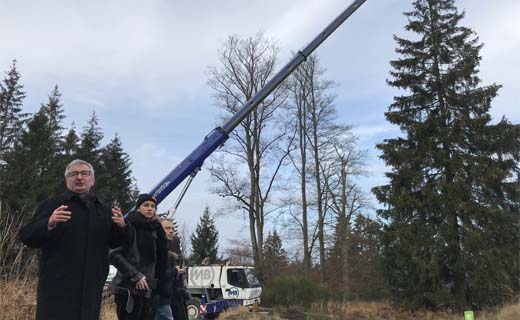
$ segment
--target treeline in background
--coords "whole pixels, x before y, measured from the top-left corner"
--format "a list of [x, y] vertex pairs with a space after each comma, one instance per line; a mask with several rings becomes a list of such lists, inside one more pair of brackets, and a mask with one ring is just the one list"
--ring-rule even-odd
[[34, 114], [24, 113], [23, 104], [26, 95], [15, 60], [0, 84], [0, 249], [0, 270], [3, 277], [13, 272], [20, 272], [19, 268], [32, 268], [33, 264], [27, 262], [22, 253], [24, 249], [16, 240], [17, 228], [29, 219], [38, 203], [48, 197], [66, 191], [64, 172], [69, 162], [78, 158], [92, 163], [95, 169], [96, 185], [93, 190], [104, 203], [118, 205], [124, 210], [130, 209], [138, 191], [130, 168], [131, 162], [127, 153], [123, 150], [120, 138], [117, 134], [104, 147], [100, 144], [104, 136], [102, 129], [98, 125], [98, 118], [94, 112], [86, 122], [79, 133], [73, 124], [67, 129], [64, 125], [65, 119], [61, 94], [57, 85], [51, 90], [47, 101], [43, 102]]

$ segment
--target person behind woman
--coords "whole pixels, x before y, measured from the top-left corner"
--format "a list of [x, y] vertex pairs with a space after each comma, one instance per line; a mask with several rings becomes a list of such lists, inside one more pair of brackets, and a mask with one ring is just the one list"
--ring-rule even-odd
[[[168, 254], [167, 272], [170, 285], [171, 285], [168, 289], [172, 291], [165, 291], [160, 294], [160, 297], [158, 309], [155, 320], [168, 320], [173, 318], [175, 320], [188, 320], [186, 305], [187, 299], [191, 298], [184, 285], [184, 281], [185, 271], [180, 267], [181, 263], [180, 240], [175, 234], [173, 220], [166, 218], [162, 218], [161, 223], [167, 238]], [[168, 313], [170, 309], [172, 313]]]
[[112, 282], [112, 290], [117, 308], [116, 312], [119, 320], [144, 320], [153, 319], [153, 300], [157, 292], [162, 290], [166, 271], [167, 259], [167, 253], [166, 236], [156, 215], [157, 203], [156, 199], [148, 194], [141, 194], [138, 198], [135, 211], [130, 212], [127, 217], [131, 232], [130, 242], [126, 245], [116, 248], [109, 253], [109, 261], [119, 270]]

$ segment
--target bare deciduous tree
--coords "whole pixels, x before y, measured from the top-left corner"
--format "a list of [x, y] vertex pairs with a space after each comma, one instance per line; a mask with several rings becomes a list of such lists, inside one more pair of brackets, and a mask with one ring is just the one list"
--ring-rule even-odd
[[[312, 55], [303, 63], [299, 67], [292, 78], [291, 89], [295, 106], [295, 118], [298, 140], [298, 163], [293, 159], [293, 163], [300, 176], [300, 180], [302, 204], [302, 216], [300, 222], [302, 229], [304, 253], [304, 267], [307, 274], [310, 269], [310, 261], [314, 244], [314, 233], [310, 231], [309, 212], [310, 203], [307, 198], [312, 194], [313, 199], [311, 202], [315, 204], [316, 216], [315, 225], [317, 229], [316, 235], [319, 245], [320, 267], [320, 276], [322, 283], [326, 278], [324, 265], [325, 261], [325, 219], [328, 207], [325, 205], [328, 195], [323, 185], [323, 175], [320, 163], [328, 157], [330, 152], [329, 146], [334, 136], [331, 133], [331, 129], [334, 125], [335, 108], [333, 102], [335, 97], [329, 90], [334, 86], [333, 82], [321, 79], [325, 70], [319, 66], [317, 55]], [[310, 183], [313, 190], [306, 188]]]
[[253, 254], [251, 249], [251, 245], [246, 242], [238, 241], [233, 241], [232, 246], [224, 250], [226, 258], [230, 264], [234, 265], [253, 266], [254, 262]]
[[[326, 282], [327, 251], [332, 241], [336, 243], [337, 239], [325, 237], [328, 229], [338, 233], [338, 227], [342, 238], [348, 237], [350, 217], [362, 208], [365, 203], [363, 195], [353, 182], [352, 178], [362, 173], [364, 153], [355, 149], [355, 138], [352, 133], [351, 127], [337, 123], [334, 103], [335, 95], [331, 93], [334, 83], [323, 79], [324, 69], [320, 67], [317, 55], [312, 55], [297, 70], [291, 78], [290, 89], [293, 106], [293, 122], [296, 134], [297, 151], [291, 154], [292, 165], [299, 176], [300, 196], [299, 202], [288, 198], [288, 214], [297, 224], [302, 231], [304, 269], [306, 274], [310, 273], [313, 253], [317, 243], [320, 265], [320, 280]], [[301, 204], [301, 211], [295, 210], [295, 204]]]
[[299, 176], [300, 180], [300, 185], [301, 217], [290, 208], [288, 212], [297, 222], [301, 229], [303, 246], [303, 260], [304, 272], [307, 277], [310, 273], [312, 252], [314, 245], [315, 238], [311, 236], [309, 240], [309, 223], [307, 193], [307, 168], [308, 164], [307, 159], [308, 146], [307, 137], [309, 128], [308, 109], [309, 97], [311, 88], [308, 85], [308, 69], [301, 65], [294, 73], [290, 79], [289, 87], [294, 107], [293, 115], [295, 119], [294, 123], [295, 127], [297, 148], [297, 155], [291, 155], [291, 160], [295, 169]]
[[[261, 273], [263, 240], [265, 219], [270, 212], [267, 206], [276, 187], [276, 179], [288, 155], [290, 144], [286, 139], [291, 137], [288, 127], [279, 116], [286, 103], [287, 92], [283, 86], [278, 88], [261, 103], [230, 135], [230, 139], [213, 161], [210, 171], [217, 184], [214, 191], [218, 194], [236, 200], [229, 208], [247, 213], [253, 254], [255, 265]], [[210, 75], [209, 84], [215, 90], [216, 104], [228, 113], [234, 114], [264, 86], [273, 74], [278, 49], [275, 43], [259, 34], [254, 37], [243, 39], [236, 36], [229, 37], [220, 52], [220, 67], [211, 67], [209, 71]]]
[[337, 258], [338, 265], [333, 269], [340, 270], [340, 280], [344, 287], [347, 293], [349, 290], [349, 279], [350, 269], [349, 256], [351, 227], [354, 216], [360, 213], [361, 210], [367, 206], [368, 201], [363, 193], [355, 182], [355, 178], [365, 173], [363, 168], [366, 156], [366, 151], [358, 150], [355, 145], [356, 138], [351, 132], [349, 127], [341, 126], [337, 126], [334, 131], [336, 131], [335, 137], [332, 142], [330, 159], [321, 165], [324, 178], [324, 186], [329, 196], [327, 206], [331, 209], [334, 214], [335, 228], [334, 246], [339, 249], [337, 253]]

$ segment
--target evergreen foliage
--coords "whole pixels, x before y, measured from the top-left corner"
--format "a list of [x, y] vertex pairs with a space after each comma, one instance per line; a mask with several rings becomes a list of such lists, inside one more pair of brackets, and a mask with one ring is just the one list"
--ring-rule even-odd
[[81, 141], [77, 153], [77, 157], [90, 163], [96, 168], [99, 168], [99, 159], [101, 151], [100, 147], [100, 143], [104, 136], [102, 130], [98, 124], [99, 120], [95, 112], [93, 112], [86, 126], [85, 125], [81, 134]]
[[49, 136], [46, 142], [50, 152], [50, 154], [47, 165], [48, 168], [45, 175], [45, 180], [42, 182], [49, 186], [49, 193], [45, 194], [42, 193], [38, 200], [43, 199], [49, 196], [49, 194], [56, 194], [62, 192], [64, 184], [62, 179], [56, 179], [56, 177], [63, 176], [64, 166], [62, 159], [64, 142], [63, 137], [63, 129], [62, 122], [65, 117], [64, 114], [63, 105], [61, 101], [61, 94], [58, 89], [58, 86], [56, 85], [50, 95], [46, 104], [42, 106], [46, 113], [48, 118], [47, 128]]
[[338, 299], [348, 299], [377, 300], [389, 298], [388, 292], [381, 268], [380, 249], [380, 236], [381, 224], [377, 221], [360, 214], [356, 216], [352, 225], [347, 228], [347, 236], [343, 236], [345, 232], [341, 226], [341, 219], [336, 226], [336, 231], [334, 235], [334, 243], [329, 253], [328, 260], [328, 267], [331, 278], [328, 284], [330, 294]]
[[273, 307], [288, 307], [301, 306], [304, 308], [309, 308], [312, 303], [316, 302], [324, 295], [324, 291], [317, 281], [312, 280], [301, 276], [298, 276], [294, 275], [282, 275], [282, 276], [271, 280], [262, 285], [262, 305]]
[[23, 90], [23, 86], [20, 82], [21, 75], [16, 68], [16, 60], [14, 60], [12, 65], [6, 76], [0, 84], [0, 215], [7, 204], [4, 199], [7, 195], [5, 188], [6, 184], [6, 167], [8, 154], [12, 151], [19, 140], [25, 123], [27, 119], [27, 114], [22, 112], [22, 107], [25, 94]]
[[22, 113], [22, 107], [25, 96], [25, 92], [23, 90], [23, 86], [20, 82], [21, 75], [16, 68], [16, 59], [10, 69], [6, 74], [6, 76], [0, 84], [0, 164], [2, 169], [3, 167], [6, 153], [10, 151], [18, 140], [23, 129], [24, 122], [25, 122], [28, 114]]
[[461, 310], [473, 305], [480, 307], [499, 304], [520, 293], [519, 200], [518, 184], [519, 144], [519, 127], [504, 119], [493, 125], [489, 113], [492, 99], [497, 95], [500, 85], [481, 86], [477, 74], [482, 46], [471, 30], [459, 25], [463, 15], [455, 8], [453, 0], [415, 0], [413, 11], [404, 14], [410, 19], [405, 29], [417, 35], [411, 40], [396, 37], [400, 58], [391, 62], [393, 79], [388, 82], [391, 86], [405, 90], [405, 94], [396, 96], [386, 115], [386, 119], [401, 128], [405, 136], [386, 140], [377, 146], [383, 152], [381, 157], [392, 170], [386, 174], [390, 184], [373, 188], [376, 198], [386, 206], [377, 212], [387, 223], [384, 227], [382, 237], [382, 250], [385, 273], [395, 298], [414, 307], [449, 307]]
[[101, 151], [99, 161], [101, 165], [96, 174], [96, 178], [99, 185], [96, 189], [96, 193], [98, 197], [108, 204], [113, 204], [122, 208], [125, 212], [131, 209], [138, 195], [138, 191], [131, 173], [131, 161], [129, 155], [123, 151], [121, 140], [117, 134]]
[[273, 233], [269, 233], [263, 245], [264, 264], [263, 268], [265, 280], [273, 278], [281, 273], [281, 272], [287, 265], [288, 260], [286, 251], [282, 246], [282, 241], [275, 229]]
[[77, 154], [79, 147], [80, 139], [76, 132], [74, 122], [73, 122], [70, 129], [68, 131], [64, 136], [61, 148], [62, 150], [62, 155], [61, 157], [62, 163], [61, 167], [65, 168], [71, 161], [77, 158]]
[[202, 265], [204, 260], [204, 264], [214, 264], [219, 261], [217, 257], [218, 249], [218, 231], [217, 231], [214, 219], [210, 216], [209, 207], [206, 207], [204, 212], [197, 226], [195, 232], [190, 236], [192, 250], [192, 254], [190, 258], [190, 263], [193, 265]]
[[128, 155], [123, 151], [120, 138], [116, 136], [105, 148], [100, 146], [103, 135], [95, 113], [93, 113], [79, 138], [73, 125], [67, 130], [63, 127], [64, 113], [60, 92], [57, 86], [53, 88], [46, 102], [41, 104], [37, 112], [31, 115], [22, 112], [25, 95], [15, 60], [0, 86], [0, 188], [0, 210], [15, 213], [24, 219], [28, 219], [37, 203], [49, 196], [65, 191], [64, 171], [67, 164], [74, 159], [83, 159], [93, 164], [97, 174], [96, 187], [109, 205], [117, 201], [124, 209], [130, 208], [138, 192], [130, 168], [131, 162]]
[[64, 170], [70, 161], [80, 158], [93, 164], [98, 174], [95, 189], [99, 189], [102, 199], [108, 204], [119, 203], [123, 209], [129, 209], [138, 193], [130, 168], [131, 162], [129, 156], [123, 151], [121, 141], [117, 135], [104, 149], [99, 146], [104, 134], [98, 124], [98, 120], [94, 112], [79, 138], [73, 124], [65, 135], [63, 125], [64, 113], [60, 90], [55, 85], [46, 102], [41, 104], [37, 112], [31, 115], [23, 112], [23, 102], [25, 95], [15, 61], [0, 84], [0, 231], [2, 242], [0, 246], [0, 276], [7, 275], [17, 266], [24, 271], [31, 271], [32, 251], [25, 252], [19, 248], [16, 233], [20, 225], [29, 219], [36, 205], [45, 198], [63, 192], [65, 188]]
[[61, 95], [57, 87], [55, 87], [48, 98], [48, 102], [41, 105], [39, 109], [30, 119], [27, 126], [27, 130], [23, 132], [20, 141], [18, 141], [13, 150], [7, 157], [7, 166], [6, 175], [8, 183], [6, 187], [6, 199], [11, 210], [19, 213], [25, 209], [31, 211], [36, 204], [63, 187], [63, 168], [58, 168], [61, 140], [61, 132], [62, 128], [60, 123], [63, 118], [63, 109], [60, 101]]
[[76, 132], [75, 127], [73, 122], [71, 126], [71, 127], [65, 136], [63, 145], [62, 149], [63, 149], [64, 156], [69, 157], [72, 162], [72, 157], [75, 156], [78, 150], [79, 146], [80, 139]]

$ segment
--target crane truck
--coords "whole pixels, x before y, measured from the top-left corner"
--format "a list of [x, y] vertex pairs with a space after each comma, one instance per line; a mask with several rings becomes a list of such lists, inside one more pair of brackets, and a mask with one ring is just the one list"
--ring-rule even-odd
[[[214, 129], [205, 137], [201, 144], [197, 147], [148, 193], [156, 197], [158, 204], [164, 199], [180, 184], [186, 179], [186, 183], [176, 204], [175, 209], [195, 176], [200, 170], [205, 160], [220, 146], [228, 139], [230, 133], [274, 90], [326, 39], [348, 18], [367, 0], [355, 0], [302, 50], [298, 51], [292, 59], [234, 115], [221, 126]], [[253, 269], [245, 267], [213, 266], [196, 266], [188, 268], [188, 289], [193, 297], [188, 308], [192, 319], [217, 313], [231, 305], [251, 305], [260, 302], [261, 288]], [[174, 214], [176, 210], [171, 210], [169, 216]], [[240, 282], [237, 277], [241, 277]]]
[[[244, 306], [252, 310], [260, 306], [262, 289], [254, 268], [245, 266], [217, 265], [211, 266], [193, 266], [187, 268], [187, 291], [191, 297], [187, 302], [187, 314], [190, 319], [198, 319], [202, 317], [209, 317], [217, 314], [230, 307]], [[110, 284], [118, 270], [111, 264], [106, 284]]]
[[254, 268], [243, 266], [214, 265], [212, 266], [195, 266], [187, 268], [188, 279], [187, 288], [191, 296], [187, 303], [187, 314], [190, 319], [197, 319], [202, 316], [207, 317], [217, 314], [230, 307], [243, 306], [254, 310], [260, 303], [260, 298], [262, 290]]

